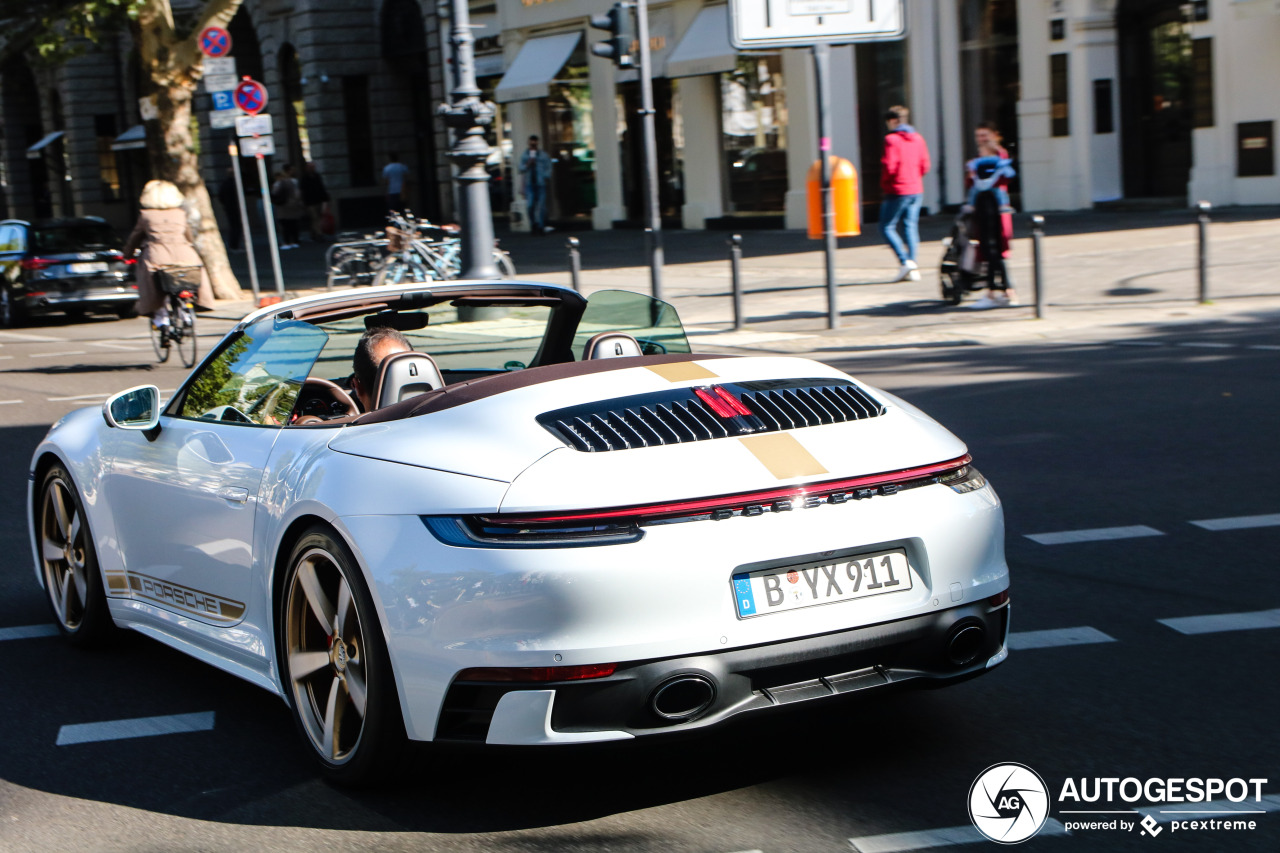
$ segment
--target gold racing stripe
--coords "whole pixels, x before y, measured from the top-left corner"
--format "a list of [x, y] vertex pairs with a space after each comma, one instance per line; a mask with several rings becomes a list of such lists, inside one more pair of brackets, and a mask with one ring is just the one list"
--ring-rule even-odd
[[673, 383], [685, 381], [720, 378], [717, 374], [694, 362], [679, 362], [670, 364], [646, 366], [646, 368], [666, 380]]
[[742, 438], [738, 439], [777, 479], [782, 480], [802, 476], [809, 476], [829, 473], [807, 449], [790, 433], [773, 433]]

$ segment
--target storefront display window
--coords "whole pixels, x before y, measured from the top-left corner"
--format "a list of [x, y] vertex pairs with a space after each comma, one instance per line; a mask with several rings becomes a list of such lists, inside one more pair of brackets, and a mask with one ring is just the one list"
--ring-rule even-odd
[[720, 74], [722, 158], [727, 175], [727, 213], [775, 213], [783, 211], [788, 187], [786, 157], [788, 120], [780, 55], [740, 55], [734, 71]]
[[589, 219], [596, 204], [594, 124], [585, 43], [582, 39], [554, 81], [550, 83], [548, 95], [543, 101], [544, 146], [553, 159], [552, 191], [547, 199], [551, 218], [563, 220]]

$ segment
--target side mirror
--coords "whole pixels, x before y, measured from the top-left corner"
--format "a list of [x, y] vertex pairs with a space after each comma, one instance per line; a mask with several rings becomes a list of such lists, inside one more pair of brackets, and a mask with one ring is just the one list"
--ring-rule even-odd
[[160, 400], [158, 388], [154, 384], [132, 388], [115, 394], [103, 403], [103, 415], [108, 427], [142, 431], [152, 431], [158, 428], [160, 412]]

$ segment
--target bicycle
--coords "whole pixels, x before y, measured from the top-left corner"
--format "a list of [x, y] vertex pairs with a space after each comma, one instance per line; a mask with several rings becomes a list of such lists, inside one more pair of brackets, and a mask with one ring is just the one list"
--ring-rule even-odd
[[[412, 216], [393, 213], [388, 218], [391, 222], [387, 229], [390, 253], [374, 277], [373, 285], [456, 279], [461, 275], [461, 243], [456, 226], [436, 226], [424, 220], [416, 220]], [[495, 245], [492, 256], [501, 278], [512, 279], [517, 274], [509, 253]]]
[[199, 266], [169, 266], [157, 268], [152, 273], [157, 285], [165, 294], [165, 301], [169, 314], [169, 323], [158, 327], [153, 321], [149, 321], [153, 348], [159, 363], [166, 363], [175, 343], [185, 368], [191, 368], [195, 364], [197, 353], [194, 304], [203, 268]]

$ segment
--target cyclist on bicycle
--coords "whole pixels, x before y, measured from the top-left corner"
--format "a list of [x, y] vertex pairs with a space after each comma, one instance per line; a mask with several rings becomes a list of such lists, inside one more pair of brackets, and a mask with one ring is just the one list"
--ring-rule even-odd
[[[136, 309], [141, 314], [152, 317], [152, 321], [158, 328], [169, 323], [166, 295], [156, 284], [152, 275], [155, 270], [166, 267], [187, 267], [204, 266], [193, 245], [194, 237], [183, 208], [183, 196], [177, 186], [168, 181], [152, 180], [145, 185], [140, 200], [141, 211], [137, 222], [124, 247], [125, 258], [131, 258], [136, 250], [141, 249], [136, 275], [139, 293]], [[213, 293], [207, 274], [202, 270], [196, 301], [197, 308], [207, 310], [213, 308]]]

